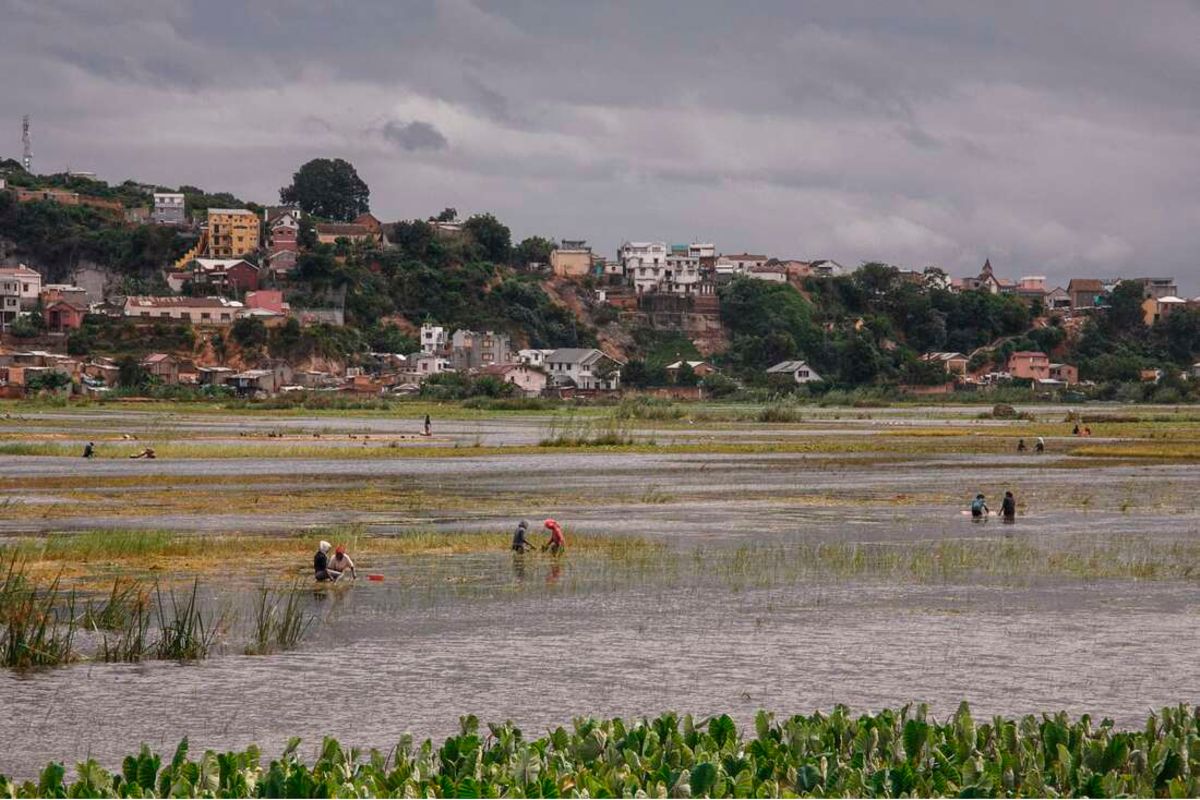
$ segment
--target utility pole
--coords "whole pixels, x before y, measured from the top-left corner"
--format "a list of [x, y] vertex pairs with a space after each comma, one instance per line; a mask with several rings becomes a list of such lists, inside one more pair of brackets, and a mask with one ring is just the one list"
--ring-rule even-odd
[[30, 130], [30, 116], [27, 114], [23, 116], [22, 127], [22, 138], [23, 148], [22, 165], [26, 172], [31, 172], [33, 154], [32, 150]]

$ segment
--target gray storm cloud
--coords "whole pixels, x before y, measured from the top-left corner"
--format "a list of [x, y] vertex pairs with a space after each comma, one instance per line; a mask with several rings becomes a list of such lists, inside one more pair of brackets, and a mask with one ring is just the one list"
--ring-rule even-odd
[[1175, 274], [1192, 294], [1200, 288], [1200, 14], [1196, 3], [1059, 2], [976, 5], [953, 2], [691, 2], [568, 4], [525, 2], [362, 2], [331, 8], [316, 0], [264, 5], [176, 0], [159, 4], [4, 0], [0, 31], [0, 156], [18, 155], [20, 115], [32, 113], [38, 169], [91, 168], [107, 178], [198, 184], [264, 201], [305, 159], [325, 155], [349, 158], [371, 186], [375, 212], [389, 218], [424, 216], [445, 206], [492, 211], [523, 234], [584, 238], [610, 252], [625, 238], [706, 239], [728, 252], [747, 249], [789, 257], [939, 265], [957, 274], [975, 271], [986, 257], [1006, 276]]
[[408, 151], [444, 149], [448, 144], [446, 137], [435, 127], [429, 123], [420, 120], [407, 123], [402, 123], [395, 121], [389, 121], [382, 127], [382, 134], [385, 139]]

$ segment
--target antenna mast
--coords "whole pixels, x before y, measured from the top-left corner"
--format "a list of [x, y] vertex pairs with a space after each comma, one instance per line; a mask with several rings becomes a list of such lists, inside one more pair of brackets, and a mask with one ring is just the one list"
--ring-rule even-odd
[[30, 117], [27, 113], [23, 118], [22, 127], [22, 136], [23, 150], [22, 165], [26, 172], [31, 172], [32, 160], [33, 155], [32, 150], [30, 130]]

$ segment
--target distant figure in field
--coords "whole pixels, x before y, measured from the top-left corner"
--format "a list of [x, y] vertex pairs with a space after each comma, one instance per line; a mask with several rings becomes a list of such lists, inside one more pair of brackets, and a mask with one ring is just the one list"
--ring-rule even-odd
[[1045, 441], [1043, 437], [1039, 436], [1036, 443], [1035, 447], [1035, 451], [1040, 454], [1044, 452], [1045, 448]]
[[1022, 437], [1018, 442], [1017, 447], [1017, 451], [1020, 453], [1026, 452], [1027, 448], [1026, 447], [1025, 441]]
[[423, 435], [427, 436], [431, 436], [431, 419], [429, 414], [426, 414], [424, 420], [424, 426]]
[[971, 504], [970, 510], [973, 521], [978, 522], [986, 520], [989, 513], [989, 509], [985, 501], [985, 497], [983, 493], [979, 493], [975, 498]]
[[1006, 491], [1002, 502], [1001, 515], [1004, 523], [1014, 523], [1015, 519], [1016, 507], [1014, 495], [1011, 491]]
[[336, 580], [329, 572], [329, 565], [328, 552], [331, 548], [331, 544], [323, 540], [319, 542], [318, 549], [314, 556], [314, 572], [316, 581], [321, 582]]
[[82, 458], [89, 459], [94, 457], [94, 442], [88, 442], [85, 446], [82, 454]]
[[1072, 435], [1078, 436], [1082, 433], [1079, 426], [1077, 422], [1072, 429]]
[[527, 521], [521, 520], [518, 525], [512, 539], [511, 548], [515, 553], [523, 553], [527, 550], [532, 549], [533, 545], [527, 540], [528, 525]]
[[1083, 434], [1082, 435], [1086, 437], [1090, 437], [1092, 434], [1091, 430], [1089, 426], [1085, 426], [1083, 430]]
[[545, 528], [550, 531], [551, 537], [542, 550], [548, 550], [552, 555], [557, 555], [563, 552], [565, 548], [565, 538], [561, 526], [553, 519], [547, 519], [544, 524]]
[[335, 554], [333, 559], [329, 561], [327, 570], [333, 580], [339, 580], [348, 570], [355, 581], [357, 578], [356, 570], [354, 563], [346, 553], [345, 545], [338, 544], [335, 549]]

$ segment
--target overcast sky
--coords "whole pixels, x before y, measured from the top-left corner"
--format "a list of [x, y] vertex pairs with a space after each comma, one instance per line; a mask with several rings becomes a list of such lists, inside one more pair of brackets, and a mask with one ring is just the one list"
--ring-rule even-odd
[[465, 213], [490, 210], [523, 235], [583, 238], [612, 254], [622, 240], [713, 241], [721, 251], [837, 260], [848, 266], [875, 259], [907, 267], [938, 265], [955, 274], [974, 274], [987, 256], [1003, 277], [1042, 273], [1059, 283], [1074, 275], [1176, 275], [1188, 293], [1200, 290], [1200, 3], [1070, 2], [760, 2], [412, 2], [218, 1], [0, 0], [0, 155], [20, 157], [20, 115], [32, 114], [36, 171], [93, 170], [105, 179], [196, 185], [267, 203], [309, 157], [340, 156], [352, 161], [371, 188], [373, 210], [381, 219], [424, 217], [450, 205]]

